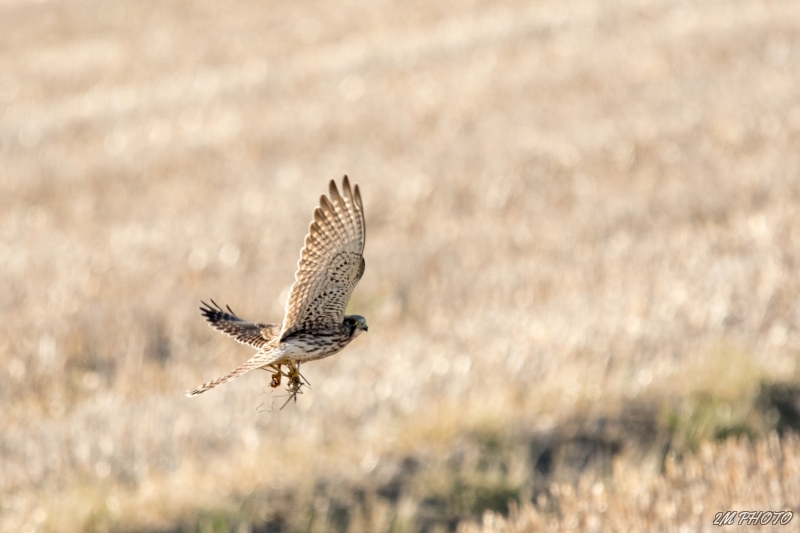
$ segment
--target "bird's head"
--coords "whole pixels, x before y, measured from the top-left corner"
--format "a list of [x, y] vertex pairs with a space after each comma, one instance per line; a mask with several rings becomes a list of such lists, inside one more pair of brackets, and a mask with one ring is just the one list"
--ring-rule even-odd
[[368, 331], [368, 328], [365, 317], [358, 315], [346, 315], [344, 319], [344, 325], [346, 329], [353, 338], [355, 337], [363, 331]]

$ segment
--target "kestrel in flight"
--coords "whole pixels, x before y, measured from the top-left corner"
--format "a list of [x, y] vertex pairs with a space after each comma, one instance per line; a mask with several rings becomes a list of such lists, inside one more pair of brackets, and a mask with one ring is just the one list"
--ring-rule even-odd
[[[279, 387], [283, 374], [289, 378], [289, 390], [296, 395], [302, 384], [299, 368], [301, 363], [326, 357], [338, 352], [363, 331], [368, 330], [365, 318], [359, 315], [345, 315], [345, 310], [353, 290], [364, 273], [365, 222], [362, 201], [358, 185], [351, 189], [348, 177], [344, 176], [341, 195], [333, 179], [329, 186], [329, 197], [322, 195], [303, 247], [294, 282], [290, 290], [282, 324], [257, 324], [242, 320], [228, 307], [227, 312], [212, 300], [212, 306], [202, 302], [201, 312], [212, 327], [258, 350], [257, 354], [230, 373], [187, 392], [186, 396], [195, 396], [257, 368], [273, 371], [272, 386]], [[287, 374], [282, 371], [281, 366], [289, 368]]]

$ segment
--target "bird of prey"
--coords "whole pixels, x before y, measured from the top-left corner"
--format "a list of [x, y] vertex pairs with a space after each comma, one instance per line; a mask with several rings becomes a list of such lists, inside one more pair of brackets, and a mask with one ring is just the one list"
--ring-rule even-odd
[[358, 185], [351, 189], [348, 177], [344, 176], [341, 195], [333, 179], [329, 186], [329, 197], [322, 195], [305, 239], [294, 282], [290, 290], [282, 324], [265, 324], [248, 322], [240, 318], [228, 307], [224, 310], [212, 300], [212, 305], [202, 302], [201, 312], [212, 327], [258, 350], [257, 354], [228, 374], [187, 392], [187, 396], [198, 395], [254, 369], [261, 368], [272, 372], [272, 388], [280, 385], [282, 376], [289, 378], [289, 390], [296, 395], [302, 384], [299, 368], [301, 363], [326, 357], [338, 352], [363, 331], [368, 330], [365, 318], [359, 315], [345, 315], [345, 310], [353, 290], [364, 273], [365, 222], [362, 201]]

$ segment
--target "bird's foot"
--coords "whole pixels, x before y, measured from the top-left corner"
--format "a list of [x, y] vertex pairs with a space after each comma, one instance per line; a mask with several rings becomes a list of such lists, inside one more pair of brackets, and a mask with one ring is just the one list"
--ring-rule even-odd
[[277, 388], [281, 385], [282, 377], [282, 373], [279, 368], [275, 373], [272, 374], [272, 378], [270, 386], [273, 388]]
[[292, 366], [287, 377], [289, 378], [288, 389], [289, 392], [292, 393], [296, 401], [296, 394], [300, 392], [301, 387], [305, 384], [302, 376], [299, 371], [299, 367]]
[[299, 371], [299, 364], [296, 366], [293, 365], [289, 367], [289, 371], [287, 375], [288, 379], [287, 392], [289, 393], [286, 401], [281, 408], [281, 410], [292, 400], [297, 401], [297, 395], [302, 393], [302, 386], [310, 386], [308, 383]]
[[287, 375], [281, 369], [281, 364], [271, 364], [260, 368], [263, 370], [268, 371], [272, 371], [271, 382], [270, 384], [271, 388], [276, 388], [280, 386], [282, 380], [282, 376]]

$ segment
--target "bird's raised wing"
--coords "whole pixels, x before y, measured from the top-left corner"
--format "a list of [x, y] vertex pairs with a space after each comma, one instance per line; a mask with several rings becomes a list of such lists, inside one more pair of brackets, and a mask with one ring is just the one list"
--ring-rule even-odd
[[344, 176], [341, 195], [332, 179], [329, 188], [330, 199], [322, 194], [320, 201], [320, 206], [315, 210], [295, 276], [296, 280], [289, 293], [281, 334], [281, 340], [299, 331], [319, 330], [328, 331], [341, 327], [346, 307], [355, 286], [363, 274], [365, 266], [363, 255], [365, 240], [365, 222], [362, 202], [358, 185], [351, 189], [348, 177]]
[[240, 318], [227, 306], [227, 312], [211, 299], [212, 306], [202, 301], [201, 312], [212, 327], [234, 338], [239, 342], [260, 349], [276, 339], [280, 331], [280, 326], [276, 324], [257, 324], [244, 321]]

